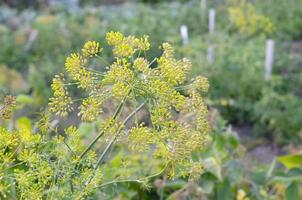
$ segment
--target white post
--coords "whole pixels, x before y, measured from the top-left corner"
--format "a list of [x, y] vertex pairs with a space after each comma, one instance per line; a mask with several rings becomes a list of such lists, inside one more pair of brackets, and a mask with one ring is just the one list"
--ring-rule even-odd
[[274, 58], [274, 41], [272, 39], [268, 39], [266, 42], [266, 48], [265, 65], [265, 77], [264, 77], [266, 81], [269, 81], [271, 78], [273, 64]]
[[215, 29], [215, 16], [216, 12], [215, 9], [210, 9], [209, 12], [209, 20], [208, 24], [209, 32], [210, 34], [214, 33]]
[[[208, 24], [209, 34], [212, 35], [215, 31], [215, 17], [216, 13], [215, 9], [210, 9], [209, 12], [209, 19]], [[214, 62], [215, 52], [214, 46], [211, 44], [209, 44], [207, 55], [207, 57], [208, 63], [212, 64]]]
[[183, 42], [183, 45], [188, 45], [189, 43], [189, 38], [188, 29], [186, 25], [182, 25], [180, 28], [180, 31]]
[[214, 61], [215, 53], [214, 48], [215, 47], [211, 45], [208, 47], [207, 58], [208, 63], [212, 64]]
[[32, 30], [31, 30], [29, 35], [28, 40], [25, 46], [24, 45], [24, 50], [27, 51], [29, 50], [34, 42], [37, 38], [39, 32], [37, 31], [39, 30], [34, 29]]
[[207, 5], [207, 0], [201, 0], [200, 3], [200, 7], [203, 13], [204, 12], [205, 12]]

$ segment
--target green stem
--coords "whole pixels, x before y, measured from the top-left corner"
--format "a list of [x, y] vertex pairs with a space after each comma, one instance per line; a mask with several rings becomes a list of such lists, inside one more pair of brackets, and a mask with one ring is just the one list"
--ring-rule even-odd
[[79, 84], [79, 82], [74, 82], [70, 83], [66, 83], [62, 85], [66, 85], [65, 86], [75, 85]]
[[187, 89], [193, 86], [191, 85], [193, 84], [188, 84], [190, 85], [185, 85], [174, 87], [174, 89], [181, 89], [179, 90], [183, 89]]
[[98, 60], [99, 59], [105, 64], [109, 67], [110, 67], [110, 63], [109, 63], [102, 57], [98, 55], [97, 56]]
[[95, 169], [97, 169], [104, 157], [107, 152], [113, 144], [119, 135], [121, 131], [123, 126], [126, 125], [127, 122], [145, 105], [145, 102], [144, 102], [131, 113], [130, 113], [119, 128], [117, 132], [111, 141], [103, 152], [98, 161], [96, 165]]
[[104, 75], [106, 74], [104, 73], [103, 72], [92, 69], [85, 69], [92, 72], [96, 74], [97, 75], [105, 76]]
[[[79, 158], [82, 159], [94, 145], [105, 133], [105, 132], [103, 129], [87, 147], [82, 153]], [[127, 93], [127, 94], [124, 98], [120, 103], [115, 112], [113, 116], [113, 120], [115, 120], [120, 114], [125, 103], [127, 97], [129, 93]]]
[[117, 180], [108, 182], [94, 188], [94, 189], [99, 188], [105, 187], [105, 186], [117, 183], [133, 182], [141, 183], [145, 181], [142, 180], [148, 180], [152, 178], [156, 177], [162, 174], [166, 169], [169, 163], [169, 161], [162, 170], [156, 173], [140, 179], [133, 179]]
[[158, 59], [156, 58], [155, 58], [149, 63], [148, 68]]
[[74, 153], [74, 152], [65, 140], [63, 140], [63, 142], [69, 151], [75, 156], [77, 155]]
[[111, 181], [103, 184], [99, 186], [95, 187], [95, 190], [97, 188], [101, 188], [105, 186], [118, 183], [133, 182], [141, 183], [142, 181], [138, 179], [124, 179], [126, 180], [121, 180]]
[[125, 119], [122, 123], [122, 124], [117, 131], [115, 135], [105, 149], [102, 153], [96, 164], [94, 168], [94, 176], [93, 174], [85, 184], [84, 188], [91, 182], [95, 175], [96, 171], [104, 158], [106, 154], [111, 147], [114, 143], [118, 137], [121, 131], [123, 126], [126, 125], [129, 120], [141, 109], [142, 109], [145, 104], [145, 102], [144, 102], [125, 118]]

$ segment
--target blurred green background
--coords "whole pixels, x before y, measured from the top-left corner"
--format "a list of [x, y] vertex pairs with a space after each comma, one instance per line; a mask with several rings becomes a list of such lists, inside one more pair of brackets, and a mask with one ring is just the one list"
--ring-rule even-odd
[[[38, 117], [37, 112], [46, 107], [51, 93], [50, 86], [53, 75], [63, 71], [65, 59], [70, 53], [78, 51], [86, 40], [98, 40], [104, 47], [103, 58], [113, 61], [110, 49], [103, 43], [106, 31], [119, 31], [127, 35], [132, 34], [137, 36], [150, 35], [151, 50], [147, 56], [151, 58], [160, 55], [159, 45], [166, 40], [175, 46], [178, 57], [188, 57], [193, 63], [192, 77], [201, 74], [209, 78], [210, 90], [207, 101], [213, 126], [213, 148], [202, 153], [209, 157], [208, 172], [202, 175], [199, 184], [191, 186], [184, 180], [168, 181], [165, 186], [165, 196], [177, 199], [246, 199], [238, 195], [241, 187], [249, 199], [300, 199], [299, 191], [302, 173], [301, 158], [291, 155], [299, 156], [302, 149], [301, 141], [302, 137], [302, 0], [256, 0], [252, 1], [222, 0], [181, 0], [177, 1], [151, 0], [61, 0], [0, 0], [0, 82], [1, 98], [8, 94], [16, 95], [19, 107], [14, 118], [29, 116], [34, 121]], [[159, 199], [156, 187], [146, 192], [135, 185], [112, 188], [113, 198], [128, 199]], [[267, 39], [273, 39], [275, 44], [272, 77], [268, 82], [264, 78], [264, 68], [266, 44]], [[208, 33], [209, 9], [216, 9], [216, 25], [214, 33]], [[183, 24], [188, 27], [189, 44], [183, 45], [180, 28]], [[209, 46], [214, 49], [213, 61], [208, 60]], [[278, 165], [274, 160], [281, 155], [289, 155], [279, 159]], [[192, 186], [184, 193], [181, 188]], [[294, 167], [288, 163], [295, 162]]]

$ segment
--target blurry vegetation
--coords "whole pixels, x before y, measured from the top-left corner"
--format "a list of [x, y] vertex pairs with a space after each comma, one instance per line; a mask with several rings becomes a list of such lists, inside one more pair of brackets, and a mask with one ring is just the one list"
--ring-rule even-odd
[[[113, 1], [99, 0], [79, 1], [74, 7], [64, 3], [55, 4], [45, 0], [38, 1], [30, 0], [26, 1], [1, 1], [0, 14], [0, 78], [1, 116], [13, 116], [13, 120], [2, 120], [0, 123], [9, 128], [21, 126], [26, 127], [37, 133], [36, 121], [41, 119], [39, 112], [47, 107], [48, 99], [52, 95], [51, 86], [53, 75], [62, 73], [66, 57], [72, 53], [81, 51], [82, 44], [90, 40], [101, 41], [102, 59], [110, 63], [114, 61], [110, 46], [103, 42], [108, 31], [118, 31], [126, 35], [135, 35], [139, 38], [149, 34], [149, 40], [153, 42], [146, 57], [150, 60], [161, 55], [160, 45], [166, 41], [174, 45], [177, 58], [186, 57], [190, 59], [193, 65], [189, 77], [195, 77], [200, 74], [205, 75], [211, 84], [206, 102], [210, 109], [209, 118], [212, 126], [210, 147], [192, 154], [192, 160], [203, 164], [191, 169], [201, 173], [192, 183], [187, 177], [170, 180], [163, 174], [151, 178], [146, 186], [142, 188], [138, 182], [112, 184], [103, 189], [97, 194], [106, 199], [118, 198], [123, 199], [198, 199], [275, 200], [284, 199], [291, 200], [300, 199], [302, 167], [301, 157], [302, 123], [302, 0], [273, 0], [259, 1], [245, 0], [207, 1], [206, 11], [201, 10], [201, 0], [157, 1], [142, 0], [132, 1], [117, 0]], [[106, 162], [108, 168], [102, 169], [103, 180], [110, 180], [113, 176], [130, 173], [148, 176], [142, 169], [147, 168], [146, 164], [156, 172], [163, 168], [162, 161], [147, 162], [149, 154], [133, 154], [123, 148], [128, 144], [120, 143], [112, 150], [111, 159]], [[81, 122], [74, 112], [83, 107], [78, 100], [74, 103], [75, 109], [67, 119], [56, 117], [50, 119], [51, 126], [56, 126], [61, 119], [59, 131], [64, 133], [63, 129], [72, 124], [77, 124], [81, 140], [87, 143], [101, 127], [93, 123]], [[275, 40], [275, 57], [271, 81], [264, 81], [265, 44], [268, 37]], [[263, 152], [257, 145], [263, 145], [273, 149], [273, 153], [263, 159], [268, 162], [260, 163], [248, 160], [254, 149]], [[216, 29], [214, 34], [208, 34], [208, 8], [216, 8]], [[184, 46], [179, 31], [181, 25], [187, 25], [189, 32], [189, 44]], [[69, 94], [80, 101], [84, 93], [75, 86], [69, 88]], [[215, 53], [213, 63], [207, 61], [208, 47], [213, 46]], [[107, 102], [104, 106], [104, 112], [108, 114], [114, 113], [113, 102]], [[95, 68], [100, 67], [104, 70], [109, 67], [107, 63], [98, 64], [93, 59], [90, 64]], [[140, 119], [150, 126], [150, 116], [143, 112]], [[9, 94], [17, 96], [8, 106]], [[279, 154], [290, 154], [285, 156], [274, 158]], [[125, 109], [132, 109], [131, 105], [126, 104]], [[51, 144], [42, 153], [51, 150]], [[2, 130], [4, 136], [10, 131]], [[189, 120], [191, 116], [185, 116], [184, 120]], [[56, 132], [51, 130], [50, 137]], [[123, 88], [122, 84], [115, 88]], [[233, 129], [238, 130], [239, 136]], [[119, 90], [115, 90], [117, 96]]]

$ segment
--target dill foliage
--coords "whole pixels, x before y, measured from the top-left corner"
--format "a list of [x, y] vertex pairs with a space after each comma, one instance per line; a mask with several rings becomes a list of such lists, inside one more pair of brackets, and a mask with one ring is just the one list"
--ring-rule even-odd
[[[150, 61], [146, 60], [146, 54], [150, 47], [148, 37], [137, 38], [133, 36], [126, 36], [118, 32], [109, 32], [106, 36], [107, 43], [113, 48], [114, 60], [110, 65], [101, 57], [102, 45], [95, 41], [88, 41], [78, 53], [72, 53], [66, 60], [65, 66], [66, 74], [59, 74], [54, 77], [52, 85], [53, 95], [50, 99], [49, 106], [52, 113], [64, 117], [73, 112], [77, 112], [82, 121], [95, 123], [99, 125], [99, 133], [89, 142], [83, 140], [77, 128], [73, 126], [66, 128], [63, 134], [59, 134], [57, 130], [51, 127], [50, 119], [52, 114], [47, 113], [41, 118], [35, 131], [30, 127], [20, 127], [12, 132], [4, 128], [0, 128], [0, 196], [5, 197], [12, 196], [16, 198], [27, 199], [84, 199], [100, 192], [102, 188], [114, 183], [133, 181], [147, 187], [149, 179], [166, 173], [170, 179], [179, 176], [185, 176], [195, 179], [203, 170], [203, 164], [192, 159], [192, 154], [204, 148], [209, 139], [209, 126], [207, 118], [207, 108], [203, 97], [209, 89], [209, 83], [205, 77], [199, 76], [192, 81], [187, 78], [192, 66], [188, 59], [175, 59], [173, 46], [164, 42], [161, 47], [163, 51], [161, 56]], [[118, 178], [108, 179], [108, 171], [116, 160], [110, 160], [109, 153], [115, 145], [122, 145], [126, 150], [119, 156], [124, 157], [123, 168], [115, 170]], [[152, 165], [156, 163], [156, 173], [144, 175], [137, 174], [137, 170], [130, 170]], [[145, 123], [138, 119], [140, 110], [146, 110], [150, 119], [150, 123]], [[84, 95], [80, 99], [72, 97], [70, 87]], [[104, 111], [108, 105], [116, 111], [109, 117]], [[136, 179], [129, 179], [131, 173], [136, 174]], [[105, 143], [101, 148], [96, 148], [100, 142]], [[189, 116], [190, 120], [185, 120], [184, 116]], [[138, 165], [142, 161], [143, 165]]]

